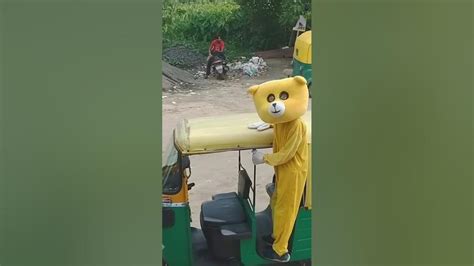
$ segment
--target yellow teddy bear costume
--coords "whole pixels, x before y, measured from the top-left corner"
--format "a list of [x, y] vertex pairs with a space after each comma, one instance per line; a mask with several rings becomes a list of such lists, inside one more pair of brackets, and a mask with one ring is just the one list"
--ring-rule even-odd
[[[308, 102], [308, 90], [305, 79], [300, 76], [271, 81], [250, 87], [248, 91], [252, 96], [259, 116], [263, 121], [272, 125], [274, 129], [273, 153], [261, 155], [257, 161], [274, 166], [276, 178], [276, 188], [271, 200], [271, 204], [273, 223], [273, 250], [280, 256], [288, 252], [288, 243], [295, 223], [302, 197], [307, 175], [308, 163], [308, 147], [306, 141], [306, 124], [301, 118], [307, 110]], [[260, 156], [254, 152], [254, 158]]]

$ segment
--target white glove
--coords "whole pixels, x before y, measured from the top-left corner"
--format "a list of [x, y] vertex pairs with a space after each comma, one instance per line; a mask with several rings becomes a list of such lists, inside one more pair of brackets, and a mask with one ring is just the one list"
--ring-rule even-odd
[[265, 123], [261, 125], [257, 128], [257, 131], [263, 131], [270, 128], [271, 126], [271, 124]]
[[261, 122], [256, 122], [248, 125], [248, 128], [251, 129], [257, 129], [258, 131], [262, 131], [267, 129], [271, 127], [271, 125], [267, 123], [260, 121]]
[[252, 161], [255, 165], [262, 164], [265, 162], [263, 156], [264, 158], [264, 153], [260, 152], [255, 149], [253, 149], [252, 152]]
[[255, 122], [251, 124], [248, 125], [248, 128], [251, 129], [256, 129], [261, 126], [265, 124], [265, 122], [261, 121], [257, 122]]

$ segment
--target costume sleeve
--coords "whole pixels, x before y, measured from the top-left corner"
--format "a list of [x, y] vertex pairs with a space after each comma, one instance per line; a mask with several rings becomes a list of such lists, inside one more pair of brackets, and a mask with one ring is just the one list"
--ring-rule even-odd
[[284, 145], [277, 153], [267, 154], [264, 155], [264, 160], [268, 165], [276, 166], [284, 164], [293, 158], [295, 155], [303, 138], [302, 125], [303, 124], [299, 123], [293, 127], [289, 130], [288, 139]]

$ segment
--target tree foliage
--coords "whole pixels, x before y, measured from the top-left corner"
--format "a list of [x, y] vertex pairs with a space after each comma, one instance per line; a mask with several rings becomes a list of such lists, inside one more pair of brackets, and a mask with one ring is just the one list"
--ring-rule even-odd
[[287, 45], [294, 25], [300, 15], [304, 15], [309, 21], [311, 12], [310, 0], [197, 0], [193, 1], [177, 0], [165, 0], [163, 14], [163, 33], [165, 40], [165, 45], [176, 42], [184, 43], [199, 48], [204, 52], [213, 36], [218, 32], [229, 46], [237, 50], [252, 51], [277, 48]]

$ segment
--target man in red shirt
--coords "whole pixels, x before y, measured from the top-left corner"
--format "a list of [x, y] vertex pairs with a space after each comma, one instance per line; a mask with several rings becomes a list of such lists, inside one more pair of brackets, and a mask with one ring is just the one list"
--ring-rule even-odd
[[206, 78], [210, 75], [210, 71], [212, 63], [215, 59], [216, 57], [220, 57], [223, 59], [225, 59], [224, 53], [224, 49], [225, 45], [223, 40], [221, 39], [219, 34], [217, 34], [215, 38], [211, 43], [209, 49], [209, 54], [208, 58], [206, 74], [205, 78]]

